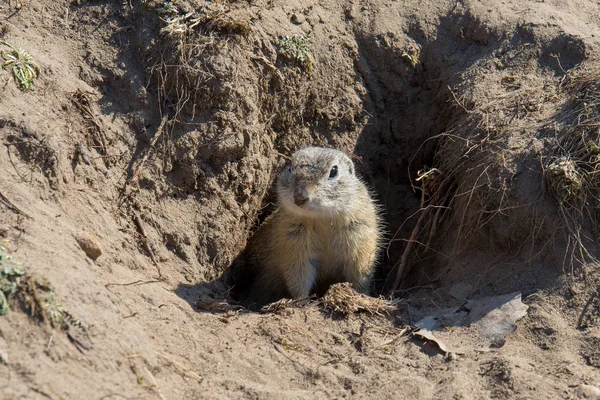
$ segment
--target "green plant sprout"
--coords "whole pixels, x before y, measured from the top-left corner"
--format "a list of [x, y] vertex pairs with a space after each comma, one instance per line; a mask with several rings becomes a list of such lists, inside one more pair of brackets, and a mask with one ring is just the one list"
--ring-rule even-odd
[[0, 244], [0, 317], [9, 313], [9, 298], [16, 298], [23, 305], [25, 309], [30, 311], [30, 315], [40, 321], [49, 322], [54, 327], [62, 327], [64, 323], [77, 327], [83, 331], [87, 330], [85, 324], [68, 310], [64, 308], [58, 299], [53, 287], [49, 283], [44, 280], [36, 279], [31, 276], [23, 269], [22, 264], [16, 261], [5, 247]]
[[7, 298], [18, 290], [21, 278], [25, 273], [20, 263], [16, 262], [10, 254], [9, 254], [4, 246], [0, 245], [0, 316], [8, 314], [9, 307]]
[[4, 40], [0, 40], [0, 44], [1, 44], [10, 48], [10, 50], [0, 50], [0, 55], [3, 59], [2, 68], [11, 70], [16, 83], [19, 88], [24, 91], [30, 90], [34, 81], [40, 74], [40, 68], [33, 60], [32, 55], [20, 49], [14, 47]]
[[295, 60], [309, 72], [312, 70], [312, 60], [310, 54], [312, 43], [312, 38], [306, 35], [300, 34], [301, 35], [286, 36], [279, 39], [280, 54], [290, 59]]

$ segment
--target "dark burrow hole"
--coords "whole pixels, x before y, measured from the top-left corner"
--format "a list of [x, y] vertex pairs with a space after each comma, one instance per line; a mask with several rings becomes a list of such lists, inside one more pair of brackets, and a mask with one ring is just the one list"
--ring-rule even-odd
[[[374, 296], [382, 295], [386, 296], [391, 294], [399, 262], [418, 216], [421, 198], [421, 194], [418, 185], [412, 185], [408, 178], [399, 178], [395, 184], [385, 180], [372, 179], [375, 175], [383, 175], [383, 170], [357, 165], [357, 172], [367, 184], [377, 202], [381, 207], [381, 213], [385, 229], [385, 240], [380, 249], [379, 260], [373, 277], [370, 294]], [[243, 251], [223, 276], [233, 299], [252, 309], [260, 308], [249, 300], [251, 296], [250, 289], [257, 275], [246, 269]], [[277, 199], [273, 186], [263, 201], [263, 206], [259, 215], [253, 226], [249, 239], [262, 223], [276, 208]], [[403, 165], [402, 171], [408, 176], [408, 169], [421, 168], [426, 165], [432, 165], [435, 146], [432, 146], [419, 162], [411, 166]], [[313, 293], [319, 297], [325, 294], [330, 284], [337, 282], [332, 281], [313, 288]], [[282, 298], [278, 296], [270, 299], [271, 302]], [[282, 295], [290, 299], [288, 291]], [[415, 281], [412, 277], [406, 281]], [[407, 269], [408, 275], [411, 271]]]

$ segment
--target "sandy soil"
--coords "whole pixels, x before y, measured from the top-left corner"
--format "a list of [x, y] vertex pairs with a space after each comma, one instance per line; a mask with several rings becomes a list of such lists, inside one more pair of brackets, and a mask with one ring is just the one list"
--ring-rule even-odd
[[[42, 293], [59, 300], [64, 320], [55, 326], [32, 315], [15, 296], [8, 314], [0, 317], [0, 398], [5, 399], [247, 399], [369, 398], [428, 399], [600, 398], [600, 271], [597, 265], [597, 188], [592, 185], [584, 205], [585, 217], [564, 220], [564, 205], [548, 187], [546, 169], [563, 149], [559, 138], [578, 122], [570, 117], [574, 104], [600, 116], [595, 88], [587, 98], [577, 82], [598, 78], [600, 7], [594, 1], [325, 1], [108, 1], [18, 0], [0, 3], [0, 39], [31, 54], [41, 71], [29, 92], [18, 89], [8, 64], [0, 73], [0, 241], [34, 280], [52, 285]], [[385, 315], [331, 313], [315, 302], [258, 314], [226, 303], [229, 290], [222, 278], [258, 224], [273, 208], [272, 184], [287, 155], [307, 144], [333, 146], [349, 152], [384, 208], [389, 240], [373, 290], [388, 297], [403, 251], [426, 205], [442, 213], [428, 212], [408, 259], [402, 286], [394, 293], [398, 310]], [[501, 347], [486, 347], [476, 326], [446, 326], [434, 333], [453, 351], [448, 353], [410, 333], [416, 321], [441, 309], [464, 305], [467, 300], [519, 291], [528, 310]], [[282, 36], [310, 37], [309, 61], [283, 45]], [[416, 181], [419, 171], [435, 167], [441, 172], [437, 181]]]

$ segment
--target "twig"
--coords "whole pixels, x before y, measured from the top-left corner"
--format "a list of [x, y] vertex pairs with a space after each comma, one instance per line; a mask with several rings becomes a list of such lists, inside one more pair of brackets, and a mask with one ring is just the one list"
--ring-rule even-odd
[[[408, 256], [419, 232], [423, 221], [428, 214], [432, 207], [428, 207], [423, 210], [412, 232], [409, 240], [402, 255], [401, 260], [397, 273], [393, 288], [395, 292], [398, 288], [401, 280], [404, 275], [404, 271], [406, 267]], [[423, 189], [421, 200], [421, 209], [424, 204], [425, 191]]]
[[145, 372], [147, 373], [150, 378], [152, 382], [152, 386], [150, 388], [154, 390], [162, 400], [166, 400], [166, 399], [162, 393], [158, 384], [155, 378], [151, 372], [148, 368], [144, 367]]
[[49, 339], [46, 347], [46, 351], [48, 351], [49, 350], [51, 345], [53, 341], [53, 335], [51, 335]]
[[182, 370], [197, 380], [201, 383], [203, 382], [204, 378], [203, 378], [189, 368], [187, 368], [181, 364], [169, 357], [163, 354], [156, 351], [155, 352], [156, 354], [161, 357], [168, 361]]
[[137, 182], [138, 176], [143, 166], [148, 159], [156, 143], [161, 136], [164, 131], [165, 126], [168, 121], [168, 116], [164, 115], [152, 141], [150, 145], [150, 148], [136, 168], [133, 173], [130, 182]]
[[263, 56], [257, 56], [252, 54], [251, 53], [250, 58], [255, 61], [259, 61], [262, 63], [276, 76], [280, 82], [284, 82], [284, 78], [280, 71], [267, 59]]
[[90, 350], [90, 346], [85, 343], [71, 334], [71, 333], [67, 331], [67, 334], [66, 332], [68, 338], [74, 345], [80, 353], [85, 354], [83, 350]]
[[559, 68], [563, 73], [564, 74], [560, 82], [560, 86], [562, 86], [562, 85], [565, 80], [566, 79], [570, 79], [570, 75], [569, 74], [563, 67], [560, 61], [560, 55], [553, 54], [549, 54], [550, 57], [554, 58], [557, 62]]
[[134, 211], [133, 213], [134, 215], [134, 221], [139, 230], [139, 231], [143, 238], [147, 238], [147, 236], [145, 228], [141, 219], [138, 213]]
[[109, 289], [107, 288], [114, 286], [127, 286], [140, 285], [154, 283], [161, 283], [164, 281], [160, 280], [152, 280], [146, 281], [138, 280], [136, 281], [122, 284], [118, 283], [110, 283], [105, 285], [105, 288]]
[[458, 100], [458, 99], [453, 91], [450, 87], [451, 86], [447, 86], [455, 101], [462, 109], [468, 113], [470, 113], [473, 111], [468, 109]]
[[154, 254], [148, 241], [148, 238], [142, 221], [139, 215], [136, 211], [133, 211], [133, 218], [135, 223], [139, 230], [142, 237], [142, 241], [145, 249], [148, 253], [157, 269], [158, 275], [158, 279], [162, 279], [162, 274], [158, 264], [158, 262]]

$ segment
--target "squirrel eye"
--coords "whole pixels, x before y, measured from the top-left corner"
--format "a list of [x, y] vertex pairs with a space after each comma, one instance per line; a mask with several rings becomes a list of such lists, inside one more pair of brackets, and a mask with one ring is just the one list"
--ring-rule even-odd
[[330, 171], [329, 175], [329, 179], [332, 179], [337, 177], [338, 175], [338, 168], [337, 166], [333, 166]]

